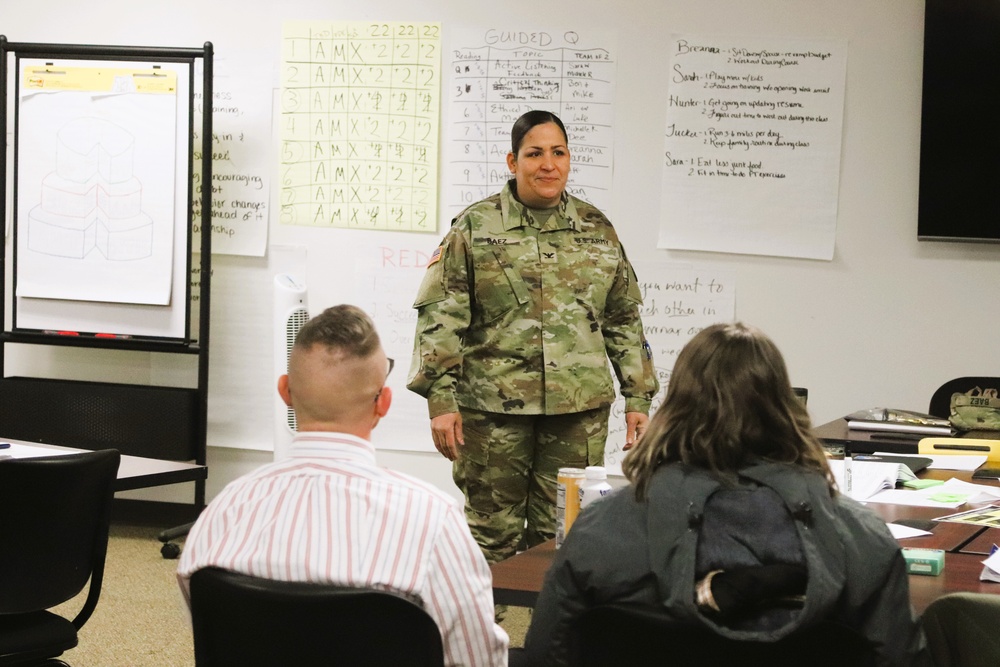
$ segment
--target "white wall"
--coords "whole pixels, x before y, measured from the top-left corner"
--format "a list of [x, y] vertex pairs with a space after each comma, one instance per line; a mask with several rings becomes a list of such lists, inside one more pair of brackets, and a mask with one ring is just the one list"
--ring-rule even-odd
[[[614, 222], [633, 261], [661, 259], [712, 264], [736, 272], [738, 318], [761, 327], [773, 336], [786, 355], [794, 384], [809, 387], [811, 413], [818, 424], [860, 408], [878, 405], [925, 410], [932, 391], [945, 380], [960, 375], [1000, 375], [1000, 346], [996, 345], [997, 301], [992, 293], [1000, 278], [1000, 245], [921, 243], [916, 239], [923, 3], [918, 0], [621, 0], [612, 7], [606, 0], [474, 2], [375, 0], [365, 3], [325, 0], [173, 2], [166, 5], [103, 0], [94, 4], [53, 0], [42, 9], [29, 3], [5, 3], [1, 31], [13, 42], [53, 42], [192, 47], [211, 40], [217, 55], [256, 48], [277, 56], [282, 19], [387, 20], [434, 20], [442, 22], [446, 45], [449, 28], [462, 25], [523, 29], [535, 26], [613, 30], [617, 35], [619, 64], [616, 100]], [[662, 147], [667, 86], [665, 45], [671, 32], [847, 40], [848, 64], [836, 250], [833, 262], [656, 250]], [[309, 246], [305, 278], [313, 311], [338, 302], [338, 287], [329, 268], [345, 257], [352, 233], [276, 225], [272, 219], [270, 243]], [[233, 477], [269, 459], [269, 453], [212, 447], [209, 451], [209, 497]], [[380, 462], [415, 474], [454, 492], [448, 463], [435, 454], [381, 451]], [[233, 268], [268, 271], [265, 259], [217, 257], [217, 275]], [[85, 376], [101, 365], [71, 356], [73, 371]], [[25, 354], [7, 365], [63, 366]], [[131, 376], [151, 372], [139, 362], [118, 372]], [[984, 116], [970, 109], [970, 123]]]

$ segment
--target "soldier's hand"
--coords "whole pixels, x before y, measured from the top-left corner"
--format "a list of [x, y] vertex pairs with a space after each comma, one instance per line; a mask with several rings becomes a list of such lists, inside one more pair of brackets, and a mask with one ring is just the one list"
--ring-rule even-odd
[[462, 419], [459, 412], [438, 415], [431, 420], [432, 437], [437, 450], [448, 459], [454, 461], [458, 455], [458, 447], [464, 444], [464, 437], [462, 429]]
[[626, 424], [626, 442], [622, 449], [626, 450], [630, 449], [635, 443], [641, 437], [648, 427], [649, 419], [648, 415], [640, 412], [627, 412], [625, 416]]

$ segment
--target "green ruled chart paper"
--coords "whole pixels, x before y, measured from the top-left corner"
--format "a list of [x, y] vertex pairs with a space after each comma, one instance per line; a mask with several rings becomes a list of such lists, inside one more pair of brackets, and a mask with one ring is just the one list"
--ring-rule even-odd
[[283, 25], [280, 118], [280, 219], [283, 224], [374, 230], [437, 233], [437, 187], [440, 97], [441, 28], [439, 23], [407, 22], [354, 22], [294, 21]]

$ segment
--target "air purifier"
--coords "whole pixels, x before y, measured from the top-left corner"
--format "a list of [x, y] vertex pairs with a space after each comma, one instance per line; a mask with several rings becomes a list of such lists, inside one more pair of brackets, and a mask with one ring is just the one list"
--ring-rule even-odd
[[306, 287], [299, 279], [288, 274], [277, 274], [274, 279], [274, 353], [275, 373], [274, 380], [275, 420], [274, 445], [274, 461], [286, 458], [293, 436], [297, 429], [295, 414], [291, 407], [287, 406], [277, 392], [277, 382], [279, 377], [287, 372], [289, 357], [298, 331], [309, 319]]

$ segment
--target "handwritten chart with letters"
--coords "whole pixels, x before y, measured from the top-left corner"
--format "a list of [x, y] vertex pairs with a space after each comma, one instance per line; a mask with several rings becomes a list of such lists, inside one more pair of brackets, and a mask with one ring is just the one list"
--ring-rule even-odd
[[286, 22], [283, 31], [280, 111], [279, 220], [283, 224], [392, 231], [437, 232], [437, 186], [440, 95], [441, 29], [439, 23], [359, 22]]
[[566, 126], [572, 163], [568, 191], [610, 214], [613, 166], [613, 107], [616, 67], [614, 42], [608, 36], [567, 30], [510, 31], [488, 28], [458, 30], [451, 41], [455, 46], [449, 51], [447, 96], [451, 118], [443, 204], [450, 220], [471, 204], [499, 191], [511, 176], [505, 160], [511, 149], [510, 133], [513, 123], [525, 112], [539, 109], [556, 113]]

